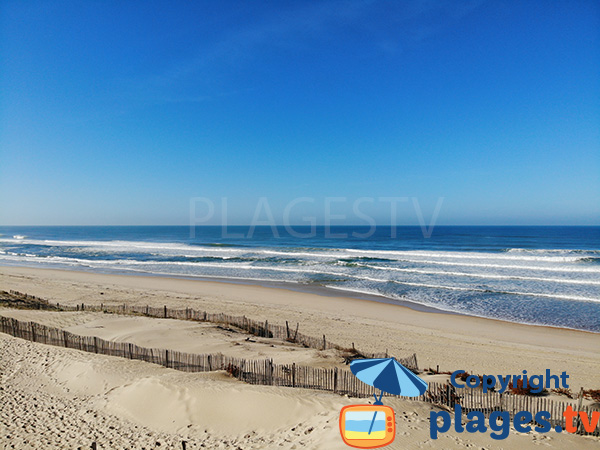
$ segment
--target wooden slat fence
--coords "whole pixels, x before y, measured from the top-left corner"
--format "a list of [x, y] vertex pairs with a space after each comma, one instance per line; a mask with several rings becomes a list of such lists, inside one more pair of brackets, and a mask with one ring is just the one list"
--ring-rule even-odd
[[[372, 397], [376, 390], [372, 387], [360, 381], [348, 370], [336, 368], [318, 368], [293, 364], [274, 364], [272, 360], [250, 360], [228, 357], [221, 354], [192, 354], [170, 350], [141, 347], [131, 343], [108, 341], [97, 337], [76, 335], [63, 330], [31, 322], [26, 322], [0, 316], [0, 332], [35, 342], [75, 349], [100, 354], [140, 360], [187, 372], [204, 372], [218, 370], [225, 370], [237, 379], [250, 384], [263, 385], [282, 386], [330, 391], [342, 395], [358, 398]], [[500, 394], [469, 389], [461, 390], [467, 395], [459, 395], [451, 385], [431, 382], [425, 395], [411, 398], [384, 394], [385, 397], [400, 397], [409, 400], [426, 402], [453, 408], [457, 402], [461, 405], [465, 415], [470, 411], [481, 411], [488, 419], [493, 411], [508, 411], [512, 418], [517, 411], [527, 410], [534, 414], [542, 410], [550, 412], [552, 427], [559, 425], [565, 428], [565, 421], [561, 413], [570, 405], [577, 409], [576, 403], [551, 399], [510, 394]], [[591, 433], [586, 432], [580, 423], [578, 433], [599, 436], [598, 429]], [[592, 407], [583, 407], [579, 410], [586, 411], [591, 418]]]
[[[180, 309], [167, 308], [167, 306], [157, 307], [122, 304], [118, 305], [92, 305], [80, 304], [75, 306], [55, 304], [46, 302], [49, 307], [56, 308], [65, 311], [84, 311], [101, 312], [126, 315], [140, 315], [157, 318], [166, 318], [204, 322], [208, 322], [236, 327], [255, 336], [285, 340], [296, 343], [305, 347], [323, 350], [333, 349], [344, 350], [354, 349], [354, 344], [350, 347], [345, 347], [327, 340], [325, 335], [319, 338], [298, 332], [298, 323], [295, 328], [286, 322], [286, 326], [270, 323], [266, 320], [263, 322], [250, 319], [245, 316], [236, 316], [219, 313], [211, 313], [190, 308]], [[416, 355], [409, 358], [395, 358], [411, 370], [418, 371]], [[373, 353], [357, 351], [363, 358], [381, 358], [392, 357], [387, 352]], [[11, 294], [34, 298], [15, 291], [10, 291]]]

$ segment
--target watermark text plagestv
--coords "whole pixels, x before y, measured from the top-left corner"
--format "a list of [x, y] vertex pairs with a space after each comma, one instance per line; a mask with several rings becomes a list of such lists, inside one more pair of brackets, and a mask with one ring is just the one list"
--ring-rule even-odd
[[[221, 226], [223, 238], [252, 238], [257, 227], [269, 227], [274, 238], [280, 238], [280, 225], [291, 237], [302, 238], [313, 238], [317, 236], [317, 221], [323, 222], [324, 238], [369, 238], [375, 233], [377, 226], [375, 215], [366, 210], [377, 211], [379, 216], [385, 211], [385, 216], [389, 217], [389, 228], [390, 238], [396, 238], [399, 218], [400, 214], [403, 221], [417, 221], [424, 238], [430, 238], [444, 202], [444, 197], [438, 197], [428, 220], [425, 219], [426, 214], [417, 197], [362, 197], [352, 200], [345, 197], [325, 197], [320, 201], [313, 197], [298, 197], [286, 203], [282, 210], [281, 216], [276, 216], [267, 197], [260, 197], [257, 201], [250, 219], [246, 221], [249, 225], [245, 234], [230, 232], [231, 225], [229, 199], [225, 196], [216, 201], [207, 197], [191, 197], [189, 211], [190, 238], [194, 238], [196, 231], [195, 227], [201, 225], [213, 225], [217, 223]], [[346, 224], [357, 224], [367, 228], [366, 231], [354, 231], [350, 234], [333, 231], [334, 227]], [[305, 211], [310, 205], [314, 213], [301, 216], [301, 224], [293, 223], [292, 217], [296, 217], [298, 211]]]

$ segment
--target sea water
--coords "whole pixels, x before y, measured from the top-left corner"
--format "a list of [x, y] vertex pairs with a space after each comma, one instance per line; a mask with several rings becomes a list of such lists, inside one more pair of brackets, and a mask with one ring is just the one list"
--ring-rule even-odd
[[198, 277], [259, 283], [285, 283], [296, 289], [313, 289], [317, 287], [341, 294], [380, 296], [391, 302], [404, 302], [440, 310], [523, 323], [557, 326], [600, 332], [600, 227], [435, 227], [430, 236], [419, 227], [377, 227], [374, 232], [367, 227], [350, 226], [309, 228], [259, 227], [176, 227], [132, 226], [128, 227], [0, 227], [0, 264], [117, 273]]

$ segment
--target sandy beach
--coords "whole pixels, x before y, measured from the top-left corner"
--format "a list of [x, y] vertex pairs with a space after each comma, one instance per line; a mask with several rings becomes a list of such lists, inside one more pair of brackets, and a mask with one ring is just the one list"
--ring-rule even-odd
[[[145, 363], [36, 344], [1, 334], [2, 418], [4, 430], [0, 439], [0, 448], [88, 448], [94, 440], [103, 448], [181, 448], [181, 441], [188, 441], [187, 448], [345, 448], [337, 429], [337, 414], [343, 405], [361, 402], [331, 394], [299, 389], [244, 385], [224, 373], [186, 374]], [[60, 304], [127, 304], [192, 308], [238, 315], [278, 323], [299, 323], [300, 332], [316, 336], [326, 335], [330, 341], [375, 352], [386, 351], [399, 357], [417, 353], [420, 368], [434, 367], [450, 371], [461, 369], [480, 374], [518, 374], [525, 369], [531, 374], [568, 371], [572, 391], [600, 387], [600, 357], [597, 334], [556, 328], [522, 325], [452, 314], [424, 312], [400, 306], [352, 298], [328, 296], [260, 286], [157, 277], [110, 275], [71, 271], [2, 267], [0, 271], [0, 289], [29, 293]], [[2, 309], [0, 314], [62, 328], [74, 333], [198, 353], [218, 352], [247, 358], [268, 357], [280, 363], [294, 362], [325, 367], [343, 363], [335, 352], [296, 348], [282, 343], [252, 342], [207, 324], [191, 324], [183, 321], [109, 316], [92, 312], [68, 313]], [[429, 436], [429, 405], [395, 399], [388, 402], [397, 411], [398, 435], [391, 448], [533, 448], [542, 445], [552, 448], [596, 448], [598, 439], [560, 434], [512, 433], [506, 441], [493, 441], [488, 435], [447, 432], [434, 442]]]
[[315, 295], [284, 289], [265, 288], [261, 286], [158, 277], [111, 275], [81, 272], [9, 267], [0, 267], [0, 283], [4, 290], [12, 289], [41, 297], [51, 301], [71, 305], [79, 303], [133, 304], [181, 308], [190, 307], [211, 312], [220, 312], [283, 324], [287, 321], [300, 324], [300, 331], [309, 335], [320, 336], [324, 334], [333, 342], [350, 346], [353, 341], [364, 350], [375, 352], [388, 350], [390, 354], [401, 356], [417, 353], [420, 368], [440, 366], [441, 371], [464, 369], [474, 373], [511, 374], [527, 369], [529, 373], [542, 373], [548, 368], [554, 373], [569, 372], [573, 392], [582, 386], [587, 389], [600, 386], [600, 352], [598, 348], [599, 334], [549, 327], [531, 326], [445, 313], [426, 313], [399, 306], [351, 298]]

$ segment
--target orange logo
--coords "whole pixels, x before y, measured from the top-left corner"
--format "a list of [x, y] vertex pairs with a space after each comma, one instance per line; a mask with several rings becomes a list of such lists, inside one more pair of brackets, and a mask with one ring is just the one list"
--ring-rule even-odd
[[365, 449], [369, 449], [383, 447], [388, 445], [394, 440], [396, 430], [394, 410], [391, 407], [382, 405], [350, 405], [342, 408], [339, 421], [340, 433], [345, 444], [352, 447]]

